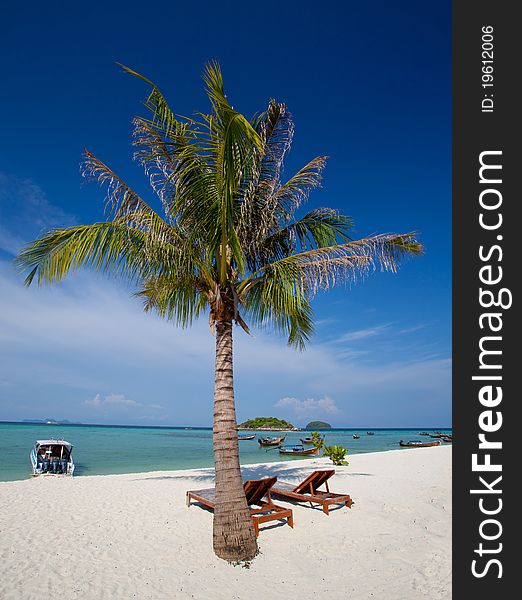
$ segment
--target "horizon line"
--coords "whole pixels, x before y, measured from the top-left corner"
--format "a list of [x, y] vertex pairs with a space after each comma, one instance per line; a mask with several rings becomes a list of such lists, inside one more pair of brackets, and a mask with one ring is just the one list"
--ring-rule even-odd
[[[112, 427], [135, 428], [181, 429], [204, 429], [212, 430], [213, 426], [203, 425], [148, 425], [126, 424], [115, 424], [93, 423], [73, 422], [63, 423], [59, 422], [53, 423], [48, 423], [41, 420], [19, 420], [15, 421], [9, 420], [0, 420], [0, 424], [42, 425], [48, 426], [95, 427]], [[384, 427], [356, 426], [335, 426], [337, 427], [321, 428], [321, 430], [401, 430], [424, 429], [428, 430], [447, 429], [452, 429], [452, 426], [443, 426], [429, 427], [425, 426], [399, 427], [388, 426]], [[306, 429], [305, 425], [300, 429]], [[252, 428], [253, 432], [257, 429]]]

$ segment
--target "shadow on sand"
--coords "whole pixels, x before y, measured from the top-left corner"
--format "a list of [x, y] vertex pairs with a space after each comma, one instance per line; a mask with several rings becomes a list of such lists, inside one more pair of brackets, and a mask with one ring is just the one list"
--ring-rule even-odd
[[[314, 465], [293, 467], [290, 465], [278, 463], [268, 463], [260, 465], [248, 465], [241, 468], [242, 476], [244, 480], [253, 480], [260, 479], [271, 476], [277, 476], [279, 480], [283, 481], [290, 480], [290, 483], [297, 483], [306, 477], [313, 471], [317, 469], [324, 469], [329, 467]], [[185, 479], [197, 482], [207, 482], [214, 479], [214, 468], [203, 468], [197, 470], [197, 474], [191, 471], [183, 472], [178, 470], [171, 475], [157, 475], [145, 476], [135, 479], [135, 481], [158, 480], [174, 480]], [[349, 473], [343, 468], [342, 472], [344, 476], [354, 477], [369, 476], [374, 476], [370, 473]]]

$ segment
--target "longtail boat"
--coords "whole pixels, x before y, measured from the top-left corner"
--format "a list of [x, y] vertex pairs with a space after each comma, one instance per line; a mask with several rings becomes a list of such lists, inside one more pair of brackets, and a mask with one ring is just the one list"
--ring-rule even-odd
[[367, 435], [374, 435], [374, 432], [372, 431], [367, 431]]
[[355, 433], [352, 435], [353, 439], [360, 439], [360, 435]]
[[423, 442], [420, 440], [414, 440], [406, 441], [400, 440], [399, 444], [403, 447], [425, 447], [438, 446], [442, 443], [440, 439], [439, 440], [432, 442]]
[[452, 435], [448, 436], [445, 436], [441, 438], [445, 443], [452, 443]]
[[286, 438], [286, 433], [285, 435], [277, 437], [272, 437], [268, 436], [260, 437], [258, 438], [258, 442], [262, 447], [271, 446], [278, 446], [282, 444], [282, 443]]
[[256, 436], [256, 434], [251, 434], [253, 435], [239, 435], [238, 438], [239, 441], [251, 440], [255, 438]]
[[280, 454], [301, 456], [304, 455], [316, 455], [318, 452], [318, 448], [314, 447], [305, 449], [303, 445], [296, 445], [292, 446], [282, 446], [278, 449]]
[[[304, 444], [309, 445], [314, 444], [315, 439], [311, 437], [308, 437], [304, 438], [300, 438], [301, 443]], [[317, 439], [320, 440], [324, 440], [324, 436], [321, 436]]]

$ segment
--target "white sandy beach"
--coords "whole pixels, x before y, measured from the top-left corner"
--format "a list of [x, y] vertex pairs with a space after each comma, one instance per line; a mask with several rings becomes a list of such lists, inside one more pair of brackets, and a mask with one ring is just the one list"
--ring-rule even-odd
[[[212, 469], [69, 478], [42, 477], [21, 481], [0, 483], [0, 596], [3, 600], [82, 599], [161, 600], [165, 599], [232, 600], [308, 598], [336, 600], [353, 599], [395, 600], [451, 598], [451, 446], [352, 455], [349, 466], [338, 467], [330, 485], [331, 491], [350, 493], [356, 504], [350, 509], [332, 510], [330, 517], [306, 505], [293, 505], [295, 527], [265, 525], [258, 538], [261, 552], [249, 569], [232, 566], [216, 558], [212, 550], [212, 514], [196, 505], [185, 507], [185, 491], [208, 487], [214, 482]], [[246, 466], [243, 470], [246, 479], [276, 474], [280, 480], [297, 482], [316, 468], [332, 466], [328, 458]], [[277, 499], [278, 504], [293, 506]]]

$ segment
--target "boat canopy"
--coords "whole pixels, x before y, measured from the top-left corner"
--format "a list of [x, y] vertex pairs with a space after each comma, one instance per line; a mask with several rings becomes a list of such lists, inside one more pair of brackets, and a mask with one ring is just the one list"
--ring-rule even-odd
[[65, 447], [70, 450], [73, 448], [73, 445], [65, 440], [60, 440], [48, 439], [46, 440], [37, 440], [35, 444], [36, 444], [36, 447], [51, 445], [60, 445]]

